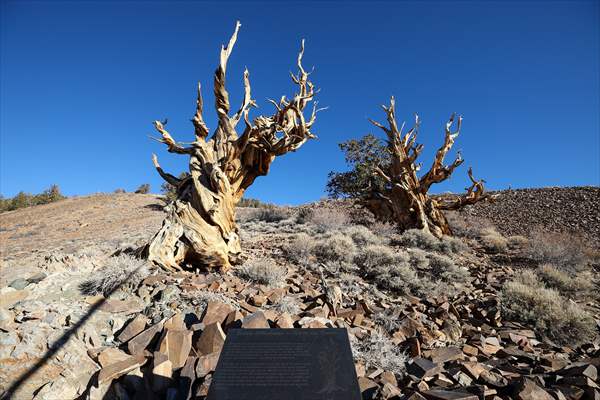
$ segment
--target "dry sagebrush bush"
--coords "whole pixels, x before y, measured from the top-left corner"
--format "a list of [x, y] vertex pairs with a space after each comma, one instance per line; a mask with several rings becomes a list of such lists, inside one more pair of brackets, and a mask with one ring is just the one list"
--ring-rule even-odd
[[318, 260], [326, 264], [330, 263], [351, 262], [356, 251], [356, 247], [352, 239], [345, 235], [337, 232], [335, 232], [323, 237], [316, 242], [313, 248], [313, 253]]
[[493, 227], [489, 227], [482, 230], [479, 237], [479, 240], [484, 248], [488, 251], [494, 253], [502, 253], [508, 250], [509, 241], [498, 232]]
[[468, 271], [464, 268], [458, 267], [451, 258], [439, 254], [431, 253], [427, 255], [429, 262], [429, 269], [435, 280], [440, 280], [447, 283], [464, 283], [467, 279], [469, 275]]
[[340, 229], [351, 224], [349, 216], [342, 210], [327, 208], [319, 208], [313, 209], [308, 218], [308, 222], [314, 224], [320, 232], [325, 232]]
[[573, 298], [582, 299], [588, 297], [592, 292], [594, 285], [592, 281], [592, 277], [587, 273], [582, 273], [577, 275], [573, 275], [550, 264], [543, 264], [538, 268], [537, 273], [539, 278], [547, 287], [552, 288], [558, 291], [563, 295], [569, 298]]
[[525, 253], [540, 264], [549, 263], [565, 268], [576, 270], [584, 268], [586, 261], [586, 253], [587, 249], [584, 243], [583, 239], [575, 237], [571, 235], [544, 231], [542, 228], [535, 228], [530, 235], [529, 245]]
[[468, 246], [459, 239], [447, 236], [445, 236], [441, 239], [437, 238], [430, 233], [419, 229], [411, 229], [406, 231], [398, 238], [394, 240], [394, 243], [406, 247], [419, 248], [425, 250], [441, 252], [448, 255], [458, 253], [463, 253], [469, 250]]
[[389, 238], [397, 233], [397, 227], [393, 224], [385, 222], [379, 221], [375, 221], [369, 225], [369, 229], [378, 236], [385, 238]]
[[287, 219], [290, 215], [290, 211], [286, 208], [271, 206], [271, 207], [260, 208], [256, 214], [255, 218], [260, 221], [268, 222], [270, 223], [274, 222], [278, 222]]
[[351, 237], [354, 242], [357, 246], [376, 245], [384, 244], [384, 240], [379, 237], [373, 233], [370, 229], [362, 225], [354, 225], [348, 227], [343, 230], [343, 233]]
[[445, 213], [451, 230], [454, 235], [474, 239], [480, 237], [482, 231], [488, 228], [493, 228], [494, 226], [491, 221], [484, 218], [469, 216], [456, 211], [449, 211]]
[[253, 259], [245, 262], [237, 271], [238, 276], [249, 281], [270, 286], [278, 286], [282, 284], [287, 273], [287, 269], [284, 267], [279, 265], [272, 259], [261, 259], [263, 260]]
[[363, 363], [367, 369], [374, 369], [379, 368], [393, 373], [398, 377], [402, 377], [406, 370], [406, 364], [410, 358], [406, 354], [401, 351], [399, 346], [395, 345], [391, 339], [384, 333], [379, 330], [374, 330], [371, 335], [367, 335], [362, 341], [358, 339], [353, 335], [349, 335], [353, 356], [355, 360]]
[[576, 346], [583, 343], [593, 341], [596, 334], [595, 320], [577, 304], [562, 297], [558, 291], [545, 287], [534, 274], [529, 271], [524, 275], [506, 283], [501, 295], [501, 302], [504, 318], [517, 320], [530, 326], [539, 334], [548, 338], [561, 345], [569, 345]]
[[315, 239], [311, 236], [302, 232], [297, 234], [287, 243], [282, 248], [286, 259], [299, 265], [305, 265], [309, 264], [311, 255], [315, 244]]
[[148, 276], [150, 272], [147, 262], [130, 256], [122, 254], [118, 256], [107, 258], [100, 270], [93, 271], [94, 276], [82, 282], [79, 286], [79, 290], [86, 295], [91, 295], [102, 294], [106, 297], [118, 289], [135, 289], [143, 279]]
[[291, 296], [286, 296], [281, 298], [278, 302], [269, 307], [269, 308], [274, 310], [280, 313], [287, 313], [291, 315], [298, 315], [302, 311], [298, 299]]

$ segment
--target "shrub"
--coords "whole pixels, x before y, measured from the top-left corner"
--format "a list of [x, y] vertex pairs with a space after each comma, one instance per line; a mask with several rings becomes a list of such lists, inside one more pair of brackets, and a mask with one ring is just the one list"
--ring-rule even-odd
[[118, 256], [108, 258], [104, 263], [102, 268], [93, 272], [95, 276], [82, 282], [79, 286], [79, 290], [86, 295], [91, 295], [102, 294], [106, 297], [119, 288], [126, 289], [135, 289], [143, 279], [148, 276], [150, 272], [145, 261], [123, 254]]
[[285, 256], [287, 260], [291, 261], [299, 265], [306, 265], [309, 263], [310, 259], [315, 243], [312, 237], [305, 233], [298, 233], [290, 242], [286, 243], [283, 247], [283, 251]]
[[126, 190], [122, 188], [118, 188], [114, 190], [115, 195], [116, 194], [119, 194], [126, 193]]
[[475, 239], [481, 236], [481, 232], [487, 229], [495, 227], [490, 221], [484, 218], [475, 217], [463, 214], [456, 211], [450, 211], [445, 213], [448, 223], [453, 234], [460, 237]]
[[429, 267], [432, 275], [438, 280], [449, 283], [460, 284], [465, 282], [469, 275], [468, 271], [466, 269], [458, 267], [451, 258], [439, 254], [431, 253], [427, 255], [429, 262]]
[[369, 227], [372, 232], [381, 237], [388, 238], [396, 234], [397, 233], [397, 229], [395, 225], [390, 223], [379, 221], [374, 221]]
[[271, 223], [274, 222], [278, 222], [283, 220], [289, 217], [289, 212], [287, 209], [279, 207], [271, 206], [272, 207], [263, 208], [255, 214], [255, 219]]
[[526, 284], [522, 282], [532, 282], [532, 276], [518, 278], [505, 284], [501, 297], [502, 310], [506, 318], [511, 318], [531, 326], [537, 333], [550, 339], [561, 345], [569, 345], [576, 346], [585, 342], [592, 342], [594, 338], [596, 329], [594, 319], [578, 305], [562, 297], [557, 290], [547, 288], [541, 284]]
[[301, 311], [301, 309], [298, 301], [296, 298], [289, 296], [285, 296], [280, 299], [280, 301], [272, 305], [270, 308], [280, 313], [287, 313], [291, 315], [298, 315]]
[[351, 238], [340, 233], [333, 233], [322, 238], [316, 242], [312, 252], [318, 260], [326, 264], [346, 263], [351, 262], [356, 251], [356, 247]]
[[353, 335], [349, 335], [354, 359], [363, 362], [367, 369], [371, 369], [380, 368], [386, 371], [389, 371], [400, 377], [406, 372], [406, 364], [409, 358], [387, 335], [379, 330], [374, 330], [371, 335], [367, 335], [362, 341], [358, 339]]
[[325, 232], [333, 230], [338, 230], [350, 224], [350, 219], [344, 211], [335, 209], [325, 208], [319, 208], [312, 210], [308, 221], [316, 226], [320, 232]]
[[544, 264], [538, 268], [537, 273], [539, 278], [547, 287], [552, 288], [558, 291], [562, 294], [570, 298], [586, 298], [593, 288], [593, 284], [591, 280], [591, 277], [586, 274], [572, 276], [568, 273], [557, 268], [550, 264]]
[[263, 202], [257, 199], [249, 198], [242, 198], [237, 205], [237, 207], [261, 208], [274, 207], [274, 205], [266, 203]]
[[361, 225], [353, 225], [346, 228], [343, 232], [347, 235], [351, 237], [354, 242], [357, 246], [376, 245], [383, 243], [383, 240], [377, 236], [366, 227]]
[[481, 235], [479, 239], [484, 248], [488, 251], [495, 253], [500, 253], [504, 252], [508, 250], [508, 240], [505, 238], [493, 228], [487, 228], [481, 231]]
[[533, 259], [541, 264], [546, 263], [550, 263], [564, 268], [577, 269], [581, 269], [586, 260], [586, 249], [582, 241], [570, 235], [543, 231], [540, 227], [532, 231], [528, 247], [525, 252]]
[[51, 185], [49, 188], [36, 195], [29, 194], [22, 191], [12, 198], [4, 198], [0, 195], [0, 212], [9, 211], [32, 206], [46, 204], [58, 201], [67, 198], [61, 194], [60, 189], [57, 185]]
[[242, 278], [253, 282], [270, 286], [278, 286], [282, 284], [287, 273], [287, 269], [285, 267], [278, 265], [273, 259], [266, 259], [260, 260], [254, 259], [248, 261], [237, 270], [237, 274]]
[[135, 191], [136, 194], [148, 194], [150, 191], [150, 184], [145, 183], [145, 184], [140, 185]]
[[367, 273], [377, 267], [389, 267], [398, 261], [398, 255], [391, 248], [381, 245], [371, 245], [364, 248], [354, 257], [354, 261], [357, 266]]
[[441, 252], [445, 254], [450, 254], [468, 251], [468, 247], [459, 239], [446, 236], [440, 240], [427, 231], [416, 229], [411, 229], [406, 231], [398, 238], [394, 239], [393, 243], [406, 247], [419, 248], [425, 250]]
[[529, 241], [526, 237], [518, 235], [514, 235], [516, 236], [511, 236], [507, 238], [509, 247], [514, 248], [522, 248], [526, 247], [529, 243]]

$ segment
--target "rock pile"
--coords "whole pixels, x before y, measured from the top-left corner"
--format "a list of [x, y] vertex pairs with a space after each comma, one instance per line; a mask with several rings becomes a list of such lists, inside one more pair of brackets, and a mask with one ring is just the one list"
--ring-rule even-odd
[[[376, 366], [379, 360], [357, 358], [356, 369], [364, 399], [494, 399], [507, 398], [530, 399], [562, 399], [599, 398], [597, 369], [600, 365], [600, 347], [598, 342], [575, 349], [560, 346], [536, 337], [534, 332], [519, 324], [501, 320], [496, 290], [498, 273], [488, 271], [475, 278], [476, 290], [449, 300], [445, 298], [409, 299], [409, 304], [400, 304], [380, 292], [371, 293], [369, 298], [335, 299], [336, 285], [324, 282], [318, 274], [308, 271], [302, 275], [293, 274], [287, 278], [285, 286], [277, 288], [249, 284], [232, 275], [154, 275], [144, 281], [138, 292], [167, 285], [176, 287], [199, 301], [185, 312], [176, 308], [156, 322], [156, 315], [133, 314], [116, 336], [116, 346], [88, 347], [88, 356], [100, 367], [90, 381], [87, 399], [131, 399], [135, 398], [162, 399], [200, 399], [206, 396], [221, 348], [230, 329], [270, 328], [275, 329], [341, 327], [347, 328], [352, 342], [364, 340], [382, 329], [377, 317], [385, 314], [394, 316], [386, 336], [407, 355], [406, 372], [399, 374]], [[286, 296], [297, 300], [299, 309], [292, 313], [277, 307]], [[146, 314], [156, 312], [157, 308], [147, 307]]]
[[499, 196], [495, 202], [486, 202], [465, 208], [460, 212], [468, 215], [488, 219], [506, 236], [527, 234], [536, 227], [543, 226], [545, 230], [564, 233], [576, 233], [583, 236], [596, 248], [600, 248], [600, 187], [575, 187], [569, 188], [549, 187], [551, 188], [507, 190], [496, 192]]

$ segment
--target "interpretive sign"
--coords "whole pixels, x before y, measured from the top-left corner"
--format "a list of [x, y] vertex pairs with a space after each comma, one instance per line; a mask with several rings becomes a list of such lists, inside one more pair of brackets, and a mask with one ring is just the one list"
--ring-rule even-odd
[[229, 329], [213, 378], [208, 395], [209, 400], [360, 400], [361, 397], [347, 333], [346, 329]]

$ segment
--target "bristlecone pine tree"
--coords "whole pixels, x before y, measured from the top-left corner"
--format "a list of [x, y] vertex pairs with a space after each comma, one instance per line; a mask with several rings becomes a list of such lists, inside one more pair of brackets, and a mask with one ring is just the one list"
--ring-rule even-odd
[[[153, 161], [157, 171], [165, 181], [176, 188], [176, 200], [166, 209], [167, 215], [160, 230], [151, 240], [144, 251], [149, 260], [169, 271], [180, 270], [186, 264], [208, 268], [217, 268], [223, 271], [241, 260], [241, 248], [235, 218], [235, 208], [246, 190], [258, 176], [266, 175], [275, 157], [297, 150], [309, 139], [316, 138], [311, 132], [318, 110], [313, 101], [312, 113], [305, 117], [304, 111], [317, 93], [302, 65], [304, 40], [297, 59], [298, 73], [291, 76], [299, 91], [289, 100], [284, 96], [277, 102], [270, 100], [276, 108], [272, 116], [257, 116], [251, 124], [248, 115], [250, 108], [257, 105], [252, 98], [248, 70], [244, 71], [243, 79], [245, 92], [242, 103], [234, 114], [230, 115], [229, 96], [225, 86], [226, 68], [241, 25], [238, 21], [227, 46], [221, 48], [220, 61], [214, 75], [215, 106], [218, 117], [218, 125], [209, 140], [209, 129], [203, 119], [203, 103], [199, 83], [196, 112], [192, 120], [195, 132], [195, 141], [187, 148], [174, 140], [165, 128], [165, 124], [155, 120], [154, 125], [163, 138], [157, 140], [167, 145], [169, 152], [189, 156], [189, 176], [181, 179], [163, 171], [153, 153]], [[243, 118], [245, 127], [239, 136], [236, 127]]]
[[[403, 135], [403, 125], [398, 129], [395, 114], [395, 102], [392, 96], [389, 107], [382, 106], [387, 115], [388, 127], [371, 120], [374, 125], [382, 129], [387, 135], [387, 147], [390, 159], [388, 164], [377, 166], [373, 171], [383, 180], [384, 185], [375, 185], [369, 189], [363, 203], [380, 219], [394, 222], [403, 230], [414, 228], [425, 230], [437, 237], [452, 234], [443, 210], [457, 210], [467, 205], [493, 198], [484, 191], [484, 180], [477, 180], [473, 177], [472, 168], [467, 171], [472, 184], [463, 195], [432, 195], [428, 193], [432, 185], [448, 179], [455, 169], [464, 162], [459, 151], [452, 165], [444, 165], [444, 159], [460, 132], [462, 117], [458, 117], [456, 124], [454, 123], [456, 116], [452, 114], [445, 126], [445, 137], [443, 145], [439, 148], [429, 171], [419, 178], [417, 174], [421, 166], [415, 163], [424, 146], [416, 143], [420, 118], [415, 117], [415, 125]], [[454, 125], [456, 130], [452, 131]]]

